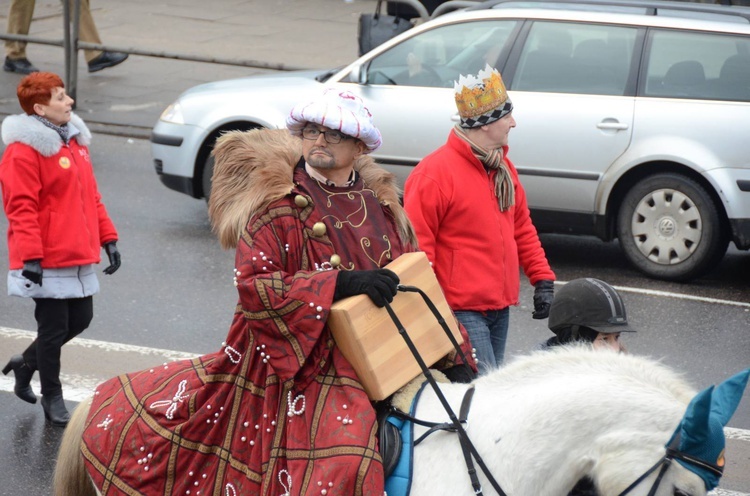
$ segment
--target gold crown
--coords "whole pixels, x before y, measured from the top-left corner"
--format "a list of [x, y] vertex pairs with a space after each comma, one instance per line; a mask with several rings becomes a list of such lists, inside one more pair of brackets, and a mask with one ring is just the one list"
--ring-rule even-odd
[[458, 82], [454, 83], [455, 98], [460, 117], [464, 119], [478, 117], [499, 107], [505, 103], [508, 98], [507, 92], [500, 74], [497, 70], [488, 65], [475, 76], [471, 75], [466, 76], [460, 75]]

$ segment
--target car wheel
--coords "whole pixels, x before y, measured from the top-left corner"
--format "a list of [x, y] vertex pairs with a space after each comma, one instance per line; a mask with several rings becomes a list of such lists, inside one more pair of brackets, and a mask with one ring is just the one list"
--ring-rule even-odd
[[617, 227], [619, 240], [627, 257], [634, 266], [645, 273], [656, 278], [675, 281], [684, 281], [698, 277], [716, 266], [726, 252], [728, 244], [728, 238], [716, 206], [707, 191], [694, 180], [679, 174], [665, 173], [647, 177], [635, 185], [626, 195], [619, 211]]
[[214, 167], [214, 158], [212, 153], [209, 153], [204, 163], [201, 180], [202, 180], [202, 187], [204, 195], [205, 200], [208, 204], [210, 197], [211, 186]]

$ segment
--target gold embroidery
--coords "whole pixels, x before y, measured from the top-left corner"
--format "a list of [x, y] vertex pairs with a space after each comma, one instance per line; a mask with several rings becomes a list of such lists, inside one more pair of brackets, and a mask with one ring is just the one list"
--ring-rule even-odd
[[[354, 191], [338, 192], [327, 190], [320, 181], [315, 180], [319, 187], [328, 195], [327, 202], [328, 207], [332, 207], [332, 197], [345, 195], [348, 200], [356, 201], [359, 197], [360, 207], [350, 214], [344, 219], [340, 219], [332, 215], [326, 215], [322, 219], [333, 219], [333, 227], [340, 230], [347, 224], [352, 227], [356, 228], [360, 227], [366, 222], [368, 215], [365, 197], [366, 192], [375, 196], [374, 191], [364, 187], [358, 191]], [[353, 218], [358, 216], [362, 217], [358, 219]]]
[[382, 238], [387, 244], [387, 248], [380, 253], [377, 260], [371, 256], [368, 249], [372, 244], [369, 238], [365, 237], [360, 239], [360, 244], [366, 256], [372, 261], [379, 267], [385, 265], [383, 262], [383, 258], [390, 260], [392, 255], [391, 248], [391, 243], [389, 238], [387, 235], [383, 235]]
[[342, 264], [338, 266], [339, 270], [341, 270], [352, 271], [356, 269], [353, 262], [350, 261], [347, 265]]

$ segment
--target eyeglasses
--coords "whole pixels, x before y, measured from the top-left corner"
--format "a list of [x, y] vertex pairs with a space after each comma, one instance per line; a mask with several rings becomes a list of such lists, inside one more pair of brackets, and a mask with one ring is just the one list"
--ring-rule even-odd
[[320, 129], [313, 127], [305, 127], [302, 131], [302, 135], [304, 139], [315, 141], [322, 133], [326, 142], [330, 144], [337, 144], [344, 140], [351, 139], [351, 137], [335, 130], [331, 130], [321, 131]]

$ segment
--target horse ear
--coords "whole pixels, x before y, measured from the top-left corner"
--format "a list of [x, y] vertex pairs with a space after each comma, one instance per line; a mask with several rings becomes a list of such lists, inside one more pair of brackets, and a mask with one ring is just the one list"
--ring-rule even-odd
[[681, 438], [679, 447], [681, 451], [688, 445], [704, 445], [710, 436], [712, 396], [715, 386], [710, 386], [697, 394], [690, 403], [687, 408], [678, 430], [675, 435], [679, 432]]
[[726, 380], [717, 386], [712, 395], [712, 402], [711, 409], [712, 413], [717, 419], [721, 421], [722, 425], [726, 426], [736, 410], [742, 397], [750, 376], [750, 368]]
[[[677, 451], [700, 461], [705, 461], [719, 469], [723, 469], [725, 440], [723, 430], [738, 406], [750, 376], [750, 368], [726, 380], [717, 386], [712, 386], [698, 393], [690, 403], [681, 422], [668, 445], [674, 448], [673, 443], [680, 442]], [[717, 487], [721, 471], [717, 472], [679, 458], [677, 462], [698, 475], [704, 480], [707, 490], [711, 490]]]

